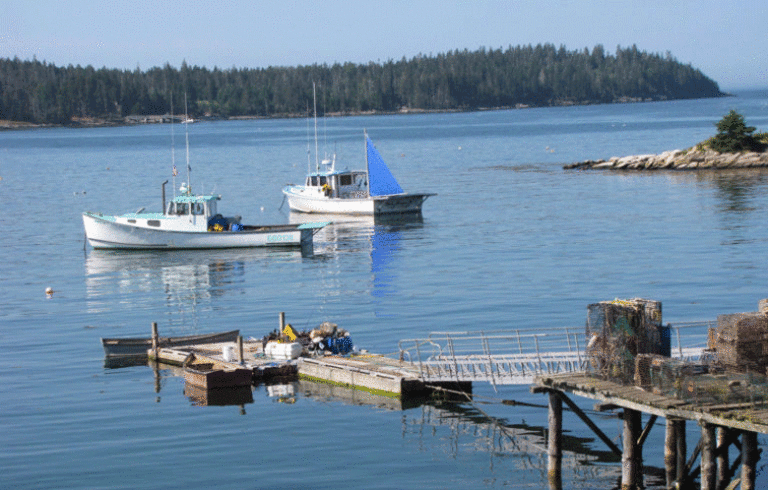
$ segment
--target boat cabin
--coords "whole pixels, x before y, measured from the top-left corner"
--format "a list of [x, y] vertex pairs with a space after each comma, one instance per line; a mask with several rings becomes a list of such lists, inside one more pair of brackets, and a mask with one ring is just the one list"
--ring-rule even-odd
[[207, 218], [217, 214], [217, 206], [216, 201], [221, 200], [220, 196], [208, 195], [210, 196], [188, 195], [184, 194], [176, 197], [169, 201], [167, 207], [165, 214], [171, 216], [181, 216], [188, 215], [203, 216]]
[[334, 171], [326, 173], [312, 173], [307, 176], [305, 184], [307, 188], [320, 188], [327, 197], [338, 198], [364, 198], [368, 197], [368, 192], [367, 173], [363, 171]]

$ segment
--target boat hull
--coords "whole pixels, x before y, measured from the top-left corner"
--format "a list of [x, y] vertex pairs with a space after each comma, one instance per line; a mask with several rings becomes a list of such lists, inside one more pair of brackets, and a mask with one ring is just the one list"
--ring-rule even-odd
[[392, 214], [412, 214], [421, 213], [423, 203], [431, 194], [402, 194], [363, 198], [331, 198], [319, 195], [302, 194], [297, 185], [283, 190], [287, 202], [291, 211], [306, 213], [331, 214], [364, 215], [370, 216]]
[[[142, 357], [147, 357], [147, 352], [152, 346], [152, 338], [101, 338], [106, 358]], [[174, 337], [159, 337], [159, 347], [174, 347], [207, 343], [235, 342], [239, 334], [239, 330], [232, 330], [234, 331], [221, 332], [216, 333]]]
[[255, 247], [294, 246], [311, 247], [315, 229], [324, 226], [324, 224], [294, 225], [274, 225], [255, 227], [247, 227], [242, 231], [224, 231], [220, 232], [196, 231], [177, 231], [156, 229], [120, 223], [95, 213], [83, 213], [83, 220], [86, 236], [91, 246], [96, 249], [163, 249], [167, 250], [182, 249], [245, 248]]

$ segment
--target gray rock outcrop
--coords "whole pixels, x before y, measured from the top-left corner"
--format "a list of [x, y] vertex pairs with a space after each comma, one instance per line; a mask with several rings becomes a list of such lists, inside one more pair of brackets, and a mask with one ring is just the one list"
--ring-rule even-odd
[[768, 167], [768, 152], [759, 152], [719, 153], [712, 150], [705, 150], [692, 149], [688, 150], [673, 150], [658, 154], [639, 155], [620, 157], [614, 157], [608, 160], [591, 160], [565, 165], [563, 169], [600, 170], [688, 170], [721, 169], [754, 168]]

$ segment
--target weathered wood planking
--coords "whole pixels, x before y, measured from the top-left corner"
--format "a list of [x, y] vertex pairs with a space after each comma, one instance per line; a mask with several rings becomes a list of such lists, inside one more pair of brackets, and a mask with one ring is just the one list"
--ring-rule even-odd
[[625, 408], [668, 418], [672, 417], [682, 419], [708, 423], [753, 432], [768, 434], [768, 412], [764, 404], [733, 404], [729, 406], [722, 404], [694, 404], [690, 402], [651, 393], [635, 387], [627, 387], [613, 382], [590, 377], [570, 374], [537, 377], [534, 382], [537, 388], [553, 389]]

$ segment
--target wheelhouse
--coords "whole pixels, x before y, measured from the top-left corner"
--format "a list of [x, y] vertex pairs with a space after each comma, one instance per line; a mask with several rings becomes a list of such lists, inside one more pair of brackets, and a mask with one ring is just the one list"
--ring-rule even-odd
[[309, 188], [321, 188], [324, 193], [329, 197], [344, 198], [362, 198], [368, 196], [368, 185], [366, 172], [362, 171], [341, 171], [343, 172], [321, 173], [308, 174], [304, 185]]
[[217, 215], [217, 202], [222, 197], [211, 195], [207, 196], [187, 195], [183, 195], [177, 196], [168, 202], [165, 215], [178, 216], [189, 215], [209, 217]]

